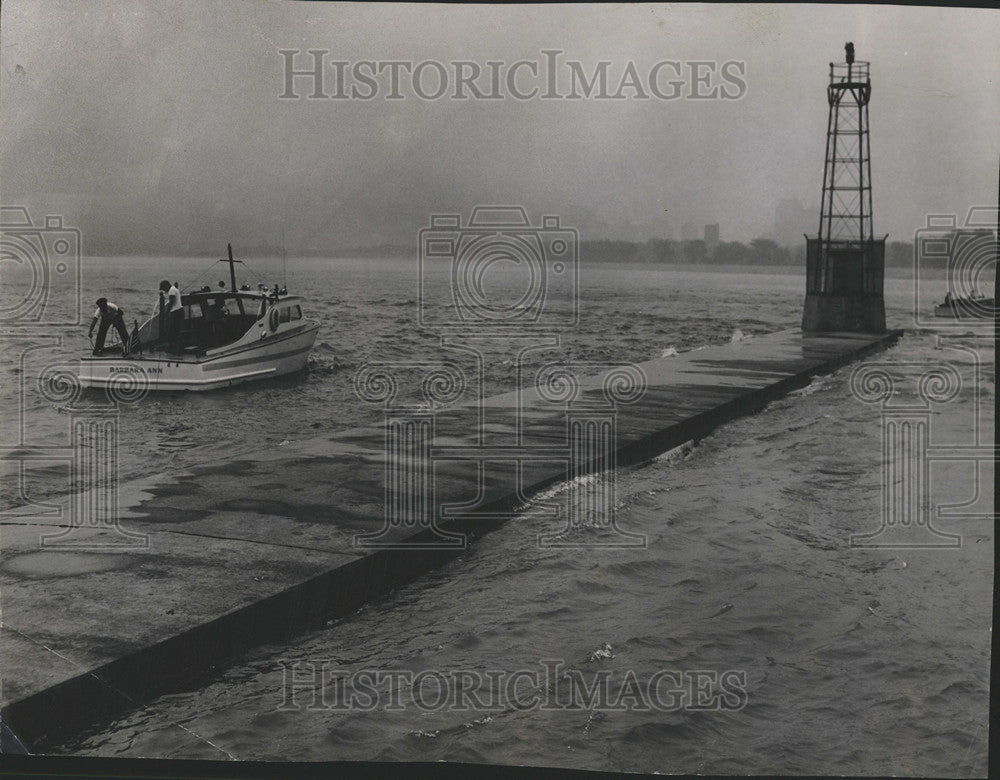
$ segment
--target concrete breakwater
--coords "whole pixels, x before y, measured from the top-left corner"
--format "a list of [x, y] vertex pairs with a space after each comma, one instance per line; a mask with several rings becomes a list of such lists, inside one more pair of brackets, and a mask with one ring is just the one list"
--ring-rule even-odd
[[[119, 495], [121, 526], [148, 539], [148, 546], [129, 547], [114, 530], [97, 526], [74, 530], [80, 550], [40, 547], [45, 521], [6, 522], [2, 528], [0, 576], [3, 719], [32, 750], [43, 751], [85, 728], [102, 724], [156, 695], [199, 686], [251, 647], [281, 641], [349, 612], [450, 559], [460, 547], [449, 547], [433, 530], [386, 524], [385, 434], [381, 427], [352, 430], [205, 466], [186, 474], [123, 485]], [[640, 364], [645, 392], [615, 410], [615, 459], [618, 465], [638, 462], [705, 434], [843, 365], [892, 343], [900, 332], [879, 335], [841, 334], [806, 335], [785, 331], [724, 346], [712, 347]], [[521, 442], [551, 452], [524, 463], [493, 461], [482, 471], [475, 456], [479, 442], [467, 408], [446, 409], [437, 413], [433, 446], [449, 454], [433, 470], [437, 502], [476, 507], [439, 523], [436, 531], [473, 537], [509, 519], [526, 495], [572, 476], [558, 455], [566, 440], [566, 413], [530, 392], [493, 396], [483, 404], [482, 424], [498, 435], [519, 435]], [[600, 376], [579, 386], [584, 398], [602, 395]], [[358, 547], [358, 535], [390, 544]], [[583, 459], [581, 470], [602, 468], [599, 459]]]

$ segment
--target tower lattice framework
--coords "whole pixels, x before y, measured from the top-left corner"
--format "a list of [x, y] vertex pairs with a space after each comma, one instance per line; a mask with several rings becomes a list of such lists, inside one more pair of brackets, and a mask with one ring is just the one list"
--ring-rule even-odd
[[881, 332], [885, 330], [883, 291], [885, 238], [875, 239], [874, 231], [871, 168], [871, 152], [868, 109], [871, 94], [870, 63], [855, 60], [853, 44], [847, 43], [845, 62], [831, 63], [827, 91], [829, 108], [821, 210], [817, 236], [807, 239], [807, 287], [802, 326], [804, 331], [846, 331]]

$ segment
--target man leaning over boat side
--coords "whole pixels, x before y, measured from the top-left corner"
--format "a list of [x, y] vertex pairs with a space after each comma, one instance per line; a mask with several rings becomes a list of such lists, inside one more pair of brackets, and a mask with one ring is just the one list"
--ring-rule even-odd
[[107, 333], [111, 325], [115, 327], [121, 340], [122, 355], [126, 352], [129, 337], [124, 323], [123, 312], [118, 306], [101, 297], [96, 302], [97, 308], [94, 313], [88, 333], [88, 338], [92, 336], [95, 325], [100, 321], [97, 338], [93, 351], [93, 355], [99, 355], [103, 350]]

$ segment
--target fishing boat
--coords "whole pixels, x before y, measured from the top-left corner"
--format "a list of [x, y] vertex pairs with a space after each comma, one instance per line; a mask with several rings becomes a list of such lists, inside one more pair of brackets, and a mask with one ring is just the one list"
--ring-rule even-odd
[[203, 391], [228, 387], [247, 382], [286, 375], [303, 369], [316, 338], [320, 323], [303, 316], [302, 299], [277, 286], [270, 290], [260, 285], [255, 291], [246, 284], [237, 289], [234, 258], [229, 244], [228, 260], [230, 275], [229, 290], [222, 281], [218, 290], [207, 287], [181, 294], [180, 301], [184, 311], [183, 323], [172, 345], [167, 343], [166, 315], [157, 311], [141, 327], [136, 320], [125, 346], [114, 344], [80, 358], [79, 380], [84, 387], [104, 388], [122, 380], [122, 374], [148, 390]]
[[956, 298], [947, 295], [944, 303], [935, 306], [934, 312], [936, 317], [948, 318], [959, 320], [984, 319], [992, 319], [996, 313], [995, 299], [979, 296]]

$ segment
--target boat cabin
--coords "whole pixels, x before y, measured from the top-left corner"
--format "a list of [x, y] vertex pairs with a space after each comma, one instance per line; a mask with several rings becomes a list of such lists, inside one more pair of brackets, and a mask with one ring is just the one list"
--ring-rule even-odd
[[[239, 341], [257, 324], [264, 336], [273, 334], [286, 323], [293, 323], [303, 318], [300, 297], [274, 293], [248, 291], [214, 290], [204, 288], [199, 291], [182, 294], [181, 299], [184, 315], [179, 337], [179, 354], [198, 356]], [[165, 341], [166, 315], [153, 315], [130, 339], [129, 352], [154, 351], [165, 351], [168, 346]]]

